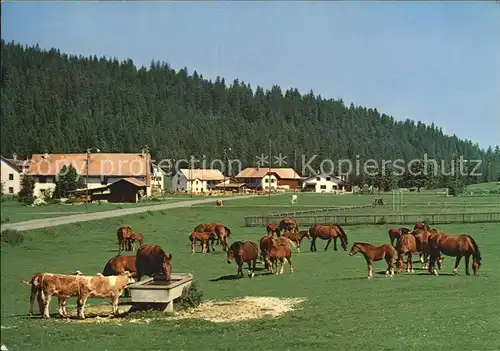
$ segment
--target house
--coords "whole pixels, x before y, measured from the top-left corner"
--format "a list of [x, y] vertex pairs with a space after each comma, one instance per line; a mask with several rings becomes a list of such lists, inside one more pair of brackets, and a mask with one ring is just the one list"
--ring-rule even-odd
[[226, 180], [220, 183], [215, 185], [215, 190], [224, 191], [229, 191], [234, 192], [241, 193], [245, 192], [251, 188], [246, 183], [242, 183], [238, 182], [235, 178], [227, 178]]
[[72, 165], [76, 170], [78, 175], [83, 178], [88, 189], [99, 188], [107, 186], [114, 183], [123, 178], [134, 178], [146, 184], [146, 195], [151, 196], [151, 178], [152, 168], [150, 155], [145, 153], [83, 153], [49, 154], [34, 154], [31, 159], [30, 165], [27, 174], [33, 177], [35, 185], [34, 191], [34, 195], [38, 197], [46, 197], [51, 195], [55, 188], [56, 184], [57, 176], [64, 166]]
[[239, 182], [248, 184], [249, 187], [255, 189], [275, 189], [279, 188], [286, 189], [295, 189], [300, 188], [302, 178], [291, 168], [257, 168], [251, 167], [243, 170], [235, 177]]
[[171, 187], [172, 191], [184, 191], [200, 193], [209, 191], [215, 189], [215, 186], [225, 180], [225, 178], [221, 171], [216, 169], [179, 169], [177, 173], [173, 177]]
[[165, 188], [165, 175], [166, 175], [165, 171], [161, 169], [162, 168], [157, 165], [158, 164], [152, 163], [151, 184], [152, 187], [154, 191], [154, 189], [158, 189], [159, 191], [163, 191]]
[[75, 199], [81, 199], [83, 202], [85, 198], [90, 197], [90, 201], [102, 201], [118, 203], [136, 203], [146, 194], [147, 188], [144, 182], [132, 177], [130, 178], [122, 178], [109, 185], [96, 188], [75, 190], [70, 192], [70, 198]]
[[1, 156], [1, 183], [3, 187], [3, 193], [7, 195], [14, 195], [18, 194], [21, 188], [21, 177], [26, 171], [30, 161], [24, 160], [18, 160], [15, 153], [11, 159]]
[[328, 174], [318, 174], [307, 178], [303, 180], [302, 186], [303, 190], [313, 192], [322, 193], [326, 192], [341, 193], [345, 192], [345, 180], [341, 179], [346, 177], [338, 177]]

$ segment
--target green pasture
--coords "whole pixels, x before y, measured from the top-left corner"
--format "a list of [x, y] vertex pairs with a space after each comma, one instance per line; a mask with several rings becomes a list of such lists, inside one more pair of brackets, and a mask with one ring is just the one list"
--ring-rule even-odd
[[155, 201], [147, 201], [136, 203], [99, 203], [81, 204], [55, 204], [53, 203], [42, 206], [27, 206], [23, 203], [13, 200], [6, 200], [1, 202], [1, 219], [2, 223], [12, 223], [37, 219], [56, 217], [78, 214], [106, 211], [134, 207], [149, 206], [163, 203], [190, 200], [188, 197], [173, 197], [159, 198]]
[[[261, 212], [283, 212], [289, 199], [288, 195], [269, 199], [261, 197], [229, 201], [222, 207], [209, 206], [174, 209], [24, 232], [25, 240], [20, 246], [11, 247], [3, 244], [1, 248], [1, 342], [11, 350], [26, 350], [35, 347], [50, 350], [95, 349], [104, 350], [164, 350], [173, 348], [183, 350], [221, 350], [354, 349], [398, 349], [496, 350], [500, 348], [500, 306], [498, 298], [500, 287], [500, 256], [496, 253], [500, 243], [498, 223], [436, 226], [442, 231], [472, 234], [480, 247], [483, 259], [480, 276], [465, 276], [462, 262], [458, 276], [451, 275], [453, 258], [445, 258], [442, 274], [436, 277], [419, 270], [412, 274], [403, 273], [392, 278], [376, 273], [386, 271], [384, 262], [376, 262], [374, 280], [366, 280], [366, 261], [360, 256], [350, 257], [346, 251], [322, 251], [326, 242], [318, 241], [318, 252], [310, 253], [307, 240], [303, 242], [302, 253], [292, 255], [295, 273], [290, 275], [287, 265], [282, 276], [267, 275], [259, 271], [254, 279], [230, 280], [236, 272], [236, 264], [226, 264], [225, 255], [218, 246], [215, 253], [191, 255], [187, 235], [198, 224], [204, 222], [222, 222], [232, 229], [231, 240], [258, 240], [264, 233], [264, 228], [243, 228], [244, 216]], [[131, 323], [127, 318], [120, 319], [119, 323], [83, 323], [76, 320], [64, 321], [57, 318], [42, 320], [40, 316], [28, 317], [29, 288], [19, 281], [29, 279], [33, 273], [41, 271], [67, 273], [78, 269], [87, 274], [101, 272], [107, 260], [117, 252], [115, 228], [126, 223], [144, 234], [146, 243], [159, 244], [173, 255], [174, 272], [192, 272], [204, 292], [204, 299], [224, 300], [246, 296], [298, 297], [306, 299], [299, 308], [279, 318], [220, 324], [197, 320], [169, 321], [167, 316], [155, 319], [148, 324]], [[355, 240], [375, 244], [388, 243], [387, 226], [346, 226], [350, 247]], [[312, 195], [299, 196], [299, 203], [323, 206], [338, 204], [371, 203], [371, 197]], [[88, 306], [106, 304], [112, 311], [108, 300], [89, 299]], [[57, 313], [57, 299], [52, 299], [51, 312]], [[69, 301], [68, 311], [75, 311], [75, 298]], [[262, 207], [266, 203], [283, 205], [275, 207]]]

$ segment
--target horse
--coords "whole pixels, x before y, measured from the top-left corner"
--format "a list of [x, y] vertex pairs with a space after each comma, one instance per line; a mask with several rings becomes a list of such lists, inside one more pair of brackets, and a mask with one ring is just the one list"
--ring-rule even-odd
[[153, 277], [158, 274], [164, 274], [164, 280], [169, 281], [171, 277], [172, 269], [171, 261], [172, 259], [172, 255], [167, 253], [158, 245], [143, 244], [137, 251], [136, 256], [136, 273], [137, 281], [141, 280], [142, 276], [147, 275]]
[[436, 262], [439, 258], [441, 252], [442, 253], [448, 256], [456, 257], [453, 273], [456, 275], [458, 274], [458, 268], [461, 258], [465, 256], [465, 263], [466, 275], [470, 275], [469, 266], [470, 257], [472, 256], [473, 260], [472, 267], [474, 276], [478, 275], [482, 260], [478, 245], [472, 236], [465, 234], [457, 235], [445, 234], [441, 234], [431, 235], [429, 239], [430, 258], [429, 271], [431, 274], [438, 275], [438, 274], [435, 268]]
[[414, 230], [421, 229], [423, 229], [429, 231], [431, 230], [430, 226], [424, 222], [417, 222], [414, 226]]
[[122, 226], [117, 229], [117, 236], [119, 248], [119, 252], [124, 251], [132, 251], [131, 244], [130, 246], [131, 242], [127, 240], [132, 234], [132, 230], [130, 226], [126, 225]]
[[275, 232], [276, 234], [276, 236], [280, 236], [280, 232], [279, 225], [278, 223], [269, 223], [266, 225], [267, 235], [270, 236], [274, 236]]
[[[101, 275], [106, 276], [119, 275], [124, 273], [128, 271], [131, 273], [131, 277], [134, 278], [136, 275], [136, 256], [117, 255], [109, 259], [104, 268]], [[123, 297], [129, 297], [129, 289], [125, 288]]]
[[285, 218], [281, 220], [278, 225], [279, 229], [279, 235], [277, 236], [280, 236], [282, 231], [288, 231], [293, 232], [298, 231], [298, 226], [295, 218]]
[[273, 246], [273, 242], [272, 237], [265, 235], [267, 236], [262, 236], [259, 241], [260, 251], [260, 258], [261, 260], [264, 264], [264, 268], [267, 269], [269, 268], [267, 262], [265, 258], [266, 252]]
[[132, 247], [132, 251], [135, 251], [135, 243], [138, 242], [140, 247], [141, 246], [143, 245], [143, 236], [142, 232], [134, 232], [136, 233], [132, 233], [131, 236], [127, 238], [127, 243], [128, 247]]
[[405, 227], [394, 227], [389, 229], [388, 233], [391, 245], [394, 245], [394, 241], [397, 241], [403, 235], [411, 232], [411, 230], [409, 228]]
[[214, 223], [210, 223], [206, 224], [199, 224], [192, 232], [215, 232], [217, 236], [217, 245], [222, 244], [223, 250], [227, 252], [228, 244], [228, 238], [230, 237], [231, 231], [228, 227], [222, 224]]
[[295, 244], [297, 253], [300, 253], [300, 248], [301, 242], [305, 236], [306, 237], [307, 237], [310, 241], [311, 237], [308, 231], [301, 231], [297, 232], [285, 232], [282, 237], [288, 238], [290, 240]]
[[211, 233], [207, 232], [192, 232], [189, 236], [189, 240], [191, 244], [191, 251], [194, 255], [195, 251], [195, 244], [197, 240], [201, 243], [202, 253], [209, 252], [210, 252], [210, 245], [212, 248], [212, 252], [216, 251], [215, 250], [214, 243], [217, 238], [216, 234], [212, 232]]
[[340, 239], [342, 248], [347, 252], [348, 239], [346, 234], [342, 227], [336, 224], [330, 225], [314, 225], [309, 228], [309, 233], [312, 240], [310, 247], [310, 251], [315, 252], [317, 251], [316, 244], [316, 239], [319, 238], [324, 240], [328, 240], [324, 250], [326, 251], [333, 238], [334, 244], [334, 250], [337, 251], [337, 237], [341, 238]]
[[368, 269], [368, 275], [367, 279], [373, 279], [373, 273], [372, 266], [374, 261], [379, 261], [383, 259], [387, 262], [388, 266], [386, 273], [386, 276], [390, 275], [391, 277], [394, 276], [394, 264], [397, 253], [393, 245], [388, 244], [384, 244], [379, 246], [374, 246], [367, 243], [355, 242], [353, 245], [349, 254], [350, 256], [354, 256], [356, 253], [361, 252], [364, 256], [367, 263]]
[[[291, 259], [292, 252], [288, 246], [279, 245], [277, 246], [273, 246], [266, 252], [265, 261], [266, 261], [271, 273], [273, 273], [273, 266], [276, 266], [275, 274], [283, 274], [284, 266], [284, 262], [285, 260], [289, 263], [290, 267], [290, 272], [293, 273], [293, 267]], [[280, 266], [279, 271], [277, 263], [279, 260]]]
[[413, 268], [412, 253], [416, 253], [417, 249], [416, 238], [412, 234], [408, 233], [402, 235], [398, 240], [396, 244], [396, 251], [398, 252], [398, 256], [397, 260], [398, 264], [398, 274], [402, 271], [404, 267], [404, 256], [408, 254], [406, 264], [408, 273], [413, 273], [414, 272]]
[[[430, 232], [424, 229], [412, 230], [411, 234], [415, 237], [416, 243], [416, 247], [419, 254], [420, 261], [422, 265], [422, 269], [428, 269], [428, 266], [430, 253], [428, 245], [428, 241], [430, 236], [437, 233], [434, 228], [434, 232]], [[442, 267], [441, 257], [438, 261], [438, 266], [440, 270]]]
[[253, 279], [257, 259], [259, 255], [259, 250], [257, 244], [253, 241], [235, 241], [229, 248], [227, 252], [227, 263], [230, 264], [234, 257], [234, 259], [238, 267], [237, 273], [237, 277], [239, 278], [243, 277], [243, 272], [242, 268], [244, 263], [248, 263], [249, 277]]

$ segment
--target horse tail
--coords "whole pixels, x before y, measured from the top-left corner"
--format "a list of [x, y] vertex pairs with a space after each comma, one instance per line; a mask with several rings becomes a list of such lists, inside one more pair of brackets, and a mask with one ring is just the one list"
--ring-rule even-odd
[[230, 237], [231, 231], [227, 226], [224, 226], [225, 230], [227, 233], [227, 237]]
[[481, 256], [479, 248], [473, 237], [469, 236], [471, 235], [466, 235], [469, 239], [474, 248], [475, 253], [474, 257], [476, 261], [481, 261]]

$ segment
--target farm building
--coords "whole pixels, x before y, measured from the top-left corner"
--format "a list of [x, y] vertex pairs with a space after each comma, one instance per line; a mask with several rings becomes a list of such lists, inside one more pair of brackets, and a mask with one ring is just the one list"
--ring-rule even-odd
[[71, 192], [72, 197], [86, 198], [88, 192], [91, 201], [102, 201], [118, 203], [137, 203], [146, 193], [146, 184], [143, 182], [134, 178], [122, 178], [111, 184], [99, 188], [81, 189]]
[[302, 187], [303, 191], [322, 193], [328, 192], [341, 193], [345, 191], [345, 181], [338, 177], [328, 174], [317, 174], [317, 175], [309, 177], [303, 180]]
[[184, 191], [200, 193], [209, 191], [215, 189], [216, 185], [226, 180], [221, 171], [216, 169], [180, 169], [173, 177], [171, 187], [172, 191]]
[[215, 187], [216, 190], [223, 190], [241, 193], [245, 192], [251, 188], [246, 183], [242, 183], [238, 182], [234, 179], [229, 180], [229, 178], [227, 181], [219, 183]]
[[276, 189], [280, 188], [285, 189], [295, 189], [300, 188], [302, 178], [291, 168], [271, 168], [270, 170], [267, 168], [254, 168], [250, 167], [243, 170], [235, 177], [239, 182], [248, 184], [249, 188], [256, 189]]
[[8, 158], [1, 156], [1, 181], [3, 188], [3, 193], [7, 195], [14, 195], [18, 194], [21, 188], [21, 179], [22, 175], [26, 172], [29, 165], [29, 160], [18, 160], [16, 155], [14, 154], [12, 158]]
[[48, 196], [54, 191], [56, 184], [56, 177], [64, 166], [72, 165], [76, 170], [79, 176], [83, 178], [89, 189], [100, 188], [105, 187], [114, 183], [123, 178], [133, 178], [146, 184], [146, 194], [150, 197], [152, 188], [151, 175], [153, 172], [153, 168], [149, 154], [143, 153], [91, 153], [49, 154], [33, 154], [27, 174], [33, 177], [35, 182], [34, 195], [42, 198]]

